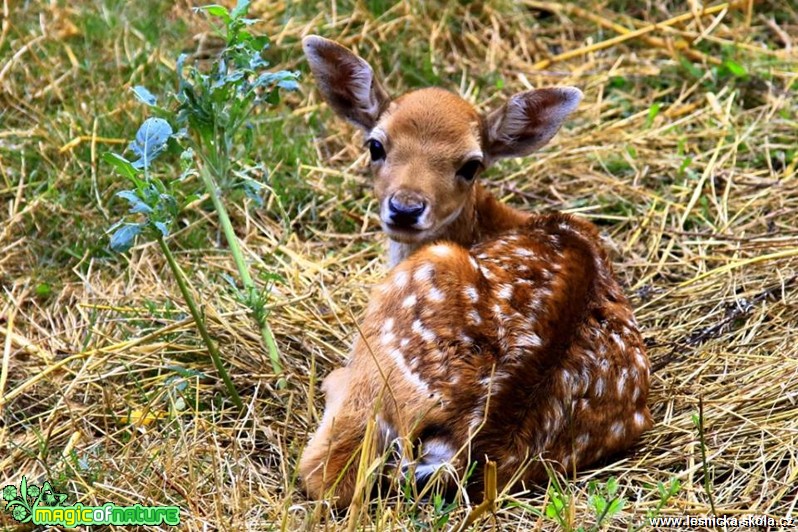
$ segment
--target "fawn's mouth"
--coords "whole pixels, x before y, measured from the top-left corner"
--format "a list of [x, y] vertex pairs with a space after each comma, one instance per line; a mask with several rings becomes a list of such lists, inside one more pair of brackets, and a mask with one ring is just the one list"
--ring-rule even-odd
[[405, 243], [413, 243], [424, 239], [424, 236], [428, 233], [428, 229], [423, 229], [411, 226], [406, 226], [383, 222], [382, 225], [386, 234], [393, 240]]

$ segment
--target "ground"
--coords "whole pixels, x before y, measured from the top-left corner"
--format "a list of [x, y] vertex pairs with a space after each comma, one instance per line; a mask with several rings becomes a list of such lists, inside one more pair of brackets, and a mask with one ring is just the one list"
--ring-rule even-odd
[[[339, 40], [368, 59], [394, 95], [413, 87], [439, 85], [459, 92], [487, 112], [517, 90], [556, 84], [575, 85], [586, 93], [582, 106], [551, 145], [532, 157], [500, 163], [483, 177], [487, 186], [505, 201], [529, 211], [565, 210], [597, 223], [644, 332], [654, 369], [649, 400], [656, 424], [631, 452], [525, 494], [499, 493], [496, 512], [476, 516], [476, 528], [592, 528], [629, 529], [645, 525], [645, 516], [794, 515], [798, 499], [798, 296], [798, 133], [798, 12], [791, 1], [738, 2], [703, 13], [697, 2], [642, 3], [613, 0], [566, 3], [490, 0], [479, 2], [255, 2], [250, 12], [262, 19], [253, 29], [273, 38], [267, 57], [276, 67], [301, 70], [300, 91], [251, 116], [251, 150], [236, 159], [264, 164], [267, 189], [263, 207], [234, 192], [227, 197], [233, 223], [260, 286], [270, 285], [269, 318], [285, 369], [283, 385], [273, 373], [260, 335], [228, 280], [236, 272], [207, 195], [184, 207], [169, 242], [202, 303], [205, 320], [247, 409], [238, 415], [209, 358], [158, 246], [143, 239], [125, 255], [110, 252], [107, 230], [128, 208], [115, 194], [127, 185], [101, 157], [107, 151], [122, 151], [148, 112], [129, 89], [140, 84], [159, 95], [175, 85], [175, 61], [180, 51], [196, 51], [209, 21], [185, 2], [97, 0], [70, 3], [4, 1], [0, 34], [0, 353], [0, 468], [3, 484], [51, 482], [73, 502], [177, 505], [185, 529], [379, 528], [446, 529], [463, 524], [473, 507], [392, 499], [338, 515], [302, 496], [294, 473], [298, 456], [321, 415], [320, 380], [344, 360], [371, 287], [385, 275], [385, 254], [359, 132], [335, 118], [315, 91], [299, 46], [301, 36], [311, 32]], [[610, 518], [601, 519], [596, 496], [615, 486], [626, 504]], [[179, 176], [179, 162], [166, 157], [160, 177]], [[680, 485], [668, 499], [657, 488]], [[11, 513], [0, 512], [0, 522], [12, 526]], [[180, 186], [199, 188], [195, 178]]]

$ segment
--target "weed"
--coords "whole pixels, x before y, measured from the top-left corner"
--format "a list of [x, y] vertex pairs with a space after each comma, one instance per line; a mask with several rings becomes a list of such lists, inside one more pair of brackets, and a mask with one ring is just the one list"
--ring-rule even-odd
[[697, 430], [701, 453], [701, 460], [704, 480], [703, 485], [708, 498], [712, 514], [716, 516], [716, 512], [712, 488], [712, 481], [710, 475], [708, 458], [707, 457], [706, 442], [704, 428], [703, 396], [699, 396], [699, 408], [698, 412], [692, 415], [692, 420]]
[[[139, 222], [120, 221], [111, 228], [110, 248], [121, 253], [130, 248], [139, 234], [147, 234], [157, 240], [176, 278], [194, 319], [234, 402], [241, 408], [240, 400], [203, 325], [201, 316], [190, 294], [187, 280], [180, 271], [166, 243], [173, 222], [180, 211], [176, 187], [185, 178], [198, 175], [212, 201], [237, 268], [242, 289], [235, 282], [231, 283], [259, 327], [275, 373], [282, 373], [277, 346], [268, 324], [266, 307], [267, 291], [258, 291], [245, 259], [222, 198], [225, 191], [239, 189], [258, 204], [262, 204], [263, 184], [252, 176], [265, 173], [260, 165], [236, 171], [231, 163], [234, 145], [243, 132], [244, 145], [252, 146], [245, 127], [255, 105], [279, 103], [279, 89], [293, 90], [297, 88], [296, 74], [285, 71], [271, 72], [261, 54], [268, 45], [268, 37], [252, 35], [246, 28], [255, 21], [245, 18], [250, 2], [243, 0], [231, 11], [220, 5], [210, 5], [201, 9], [224, 23], [218, 30], [225, 42], [225, 47], [206, 74], [198, 65], [190, 65], [185, 76], [183, 71], [188, 55], [181, 55], [177, 62], [178, 91], [168, 96], [177, 103], [174, 109], [158, 106], [158, 97], [142, 85], [133, 88], [134, 96], [157, 116], [146, 119], [129, 148], [137, 160], [129, 161], [119, 154], [107, 153], [104, 159], [135, 185], [134, 189], [121, 191], [116, 194], [130, 203], [130, 213], [145, 218]], [[152, 175], [149, 170], [152, 161], [170, 148], [180, 152], [182, 173], [179, 179], [166, 182]], [[199, 196], [195, 194], [184, 197], [184, 202], [189, 203]], [[169, 121], [184, 128], [175, 132]]]

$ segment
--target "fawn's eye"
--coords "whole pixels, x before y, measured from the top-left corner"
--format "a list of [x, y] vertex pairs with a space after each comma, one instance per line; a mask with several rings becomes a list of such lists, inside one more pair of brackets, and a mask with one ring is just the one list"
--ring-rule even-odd
[[376, 162], [385, 159], [386, 153], [384, 148], [381, 142], [375, 139], [369, 139], [367, 142], [372, 162]]
[[456, 175], [468, 181], [473, 180], [476, 174], [482, 166], [481, 160], [477, 159], [472, 159], [464, 164], [457, 170]]

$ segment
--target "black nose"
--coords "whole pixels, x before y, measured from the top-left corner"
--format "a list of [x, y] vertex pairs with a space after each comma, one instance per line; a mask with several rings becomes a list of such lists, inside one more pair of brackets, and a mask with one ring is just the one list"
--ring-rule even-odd
[[399, 198], [395, 195], [389, 199], [389, 210], [391, 219], [391, 223], [395, 225], [408, 227], [416, 224], [426, 208], [426, 204], [423, 200], [412, 198]]

